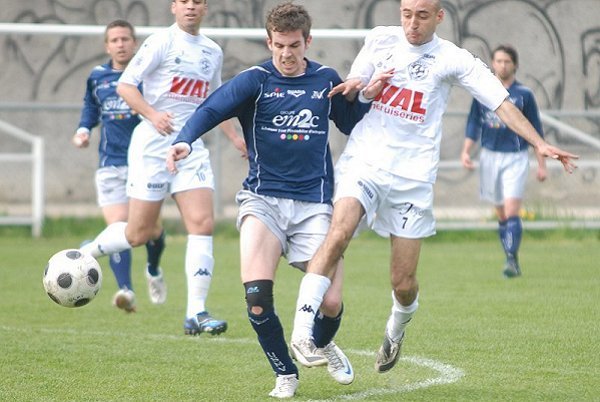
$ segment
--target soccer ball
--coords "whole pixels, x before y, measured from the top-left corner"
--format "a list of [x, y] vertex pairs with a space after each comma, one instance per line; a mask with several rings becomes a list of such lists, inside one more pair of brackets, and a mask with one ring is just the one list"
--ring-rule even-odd
[[44, 287], [49, 297], [58, 304], [65, 307], [80, 307], [89, 303], [96, 295], [100, 289], [102, 281], [102, 272], [100, 266], [94, 257], [90, 255], [84, 254], [79, 250], [75, 249], [68, 249], [57, 252], [50, 258], [44, 271], [43, 282]]

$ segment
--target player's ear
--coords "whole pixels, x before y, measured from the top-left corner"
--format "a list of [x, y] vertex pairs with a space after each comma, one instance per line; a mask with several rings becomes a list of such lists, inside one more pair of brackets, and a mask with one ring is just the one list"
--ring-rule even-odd
[[268, 49], [272, 51], [273, 50], [272, 45], [272, 40], [271, 38], [267, 36], [266, 41], [266, 42]]
[[306, 48], [308, 49], [309, 46], [312, 42], [312, 35], [309, 35], [306, 40]]
[[445, 16], [445, 12], [443, 8], [441, 8], [438, 12], [436, 17], [437, 25], [438, 25], [443, 22], [444, 16]]

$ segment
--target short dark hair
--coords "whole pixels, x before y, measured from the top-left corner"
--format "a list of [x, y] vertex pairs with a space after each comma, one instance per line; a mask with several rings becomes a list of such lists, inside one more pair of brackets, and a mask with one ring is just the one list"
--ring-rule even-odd
[[492, 60], [493, 60], [496, 53], [500, 51], [504, 52], [504, 53], [508, 54], [515, 66], [518, 66], [518, 54], [516, 50], [513, 46], [505, 44], [504, 45], [500, 45], [495, 48], [492, 53]]
[[309, 39], [312, 22], [311, 17], [303, 6], [294, 4], [291, 2], [287, 2], [278, 5], [268, 12], [265, 26], [270, 39], [271, 37], [271, 32], [290, 32], [298, 30], [302, 30], [304, 39]]
[[107, 34], [109, 30], [116, 27], [120, 27], [129, 29], [134, 40], [136, 39], [135, 32], [135, 30], [132, 24], [125, 20], [119, 19], [118, 19], [111, 22], [106, 26], [104, 37], [106, 42], [107, 38]]

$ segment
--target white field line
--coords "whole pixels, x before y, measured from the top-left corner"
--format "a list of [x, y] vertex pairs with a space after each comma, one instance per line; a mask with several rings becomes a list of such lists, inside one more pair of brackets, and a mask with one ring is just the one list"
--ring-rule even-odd
[[[456, 382], [464, 376], [464, 372], [460, 369], [438, 361], [421, 357], [411, 356], [409, 357], [402, 357], [398, 360], [407, 362], [419, 366], [431, 369], [439, 373], [438, 377], [429, 378], [416, 382], [394, 387], [373, 388], [358, 392], [338, 396], [334, 398], [323, 400], [314, 400], [311, 402], [321, 402], [341, 400], [360, 400], [376, 396], [406, 393], [421, 389], [427, 388], [432, 386], [448, 384]], [[346, 351], [350, 354], [368, 356], [375, 356], [374, 352], [350, 349]]]
[[[406, 357], [401, 357], [399, 360], [430, 369], [439, 373], [436, 377], [430, 378], [396, 387], [385, 387], [368, 389], [359, 392], [342, 395], [330, 399], [322, 400], [310, 400], [313, 402], [321, 402], [341, 400], [361, 400], [375, 396], [408, 393], [417, 390], [439, 385], [450, 384], [456, 382], [465, 375], [463, 371], [450, 365], [434, 360], [422, 357], [410, 356]], [[66, 329], [55, 329], [43, 328], [35, 330], [0, 325], [0, 330], [8, 332], [20, 332], [31, 334], [37, 331], [44, 333], [65, 334], [87, 334], [100, 337], [109, 337], [119, 335], [112, 332], [89, 331], [85, 331]], [[186, 341], [195, 341], [195, 337], [176, 335], [152, 334], [137, 334], [144, 338], [163, 340]], [[211, 342], [226, 343], [249, 344], [255, 344], [257, 340], [246, 338], [203, 337]], [[363, 356], [376, 356], [373, 351], [346, 349], [346, 353]]]

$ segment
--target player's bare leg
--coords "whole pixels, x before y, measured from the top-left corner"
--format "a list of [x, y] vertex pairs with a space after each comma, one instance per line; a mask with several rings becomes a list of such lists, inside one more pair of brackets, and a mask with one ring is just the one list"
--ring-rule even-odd
[[364, 213], [364, 209], [358, 200], [348, 197], [337, 201], [334, 208], [331, 225], [324, 241], [308, 265], [307, 273], [302, 280], [300, 287], [297, 301], [291, 345], [295, 355], [299, 362], [306, 366], [313, 366], [312, 360], [308, 359], [311, 353], [308, 347], [312, 342], [314, 318], [322, 303], [325, 294], [331, 286], [331, 279], [335, 274], [337, 266], [354, 233]]
[[421, 239], [409, 239], [391, 236], [391, 256], [390, 273], [393, 304], [387, 324], [383, 342], [377, 354], [375, 369], [379, 372], [385, 372], [391, 369], [396, 363], [400, 355], [402, 343], [404, 339], [405, 329], [418, 307], [418, 283], [416, 277], [417, 266], [420, 254], [421, 244]]

